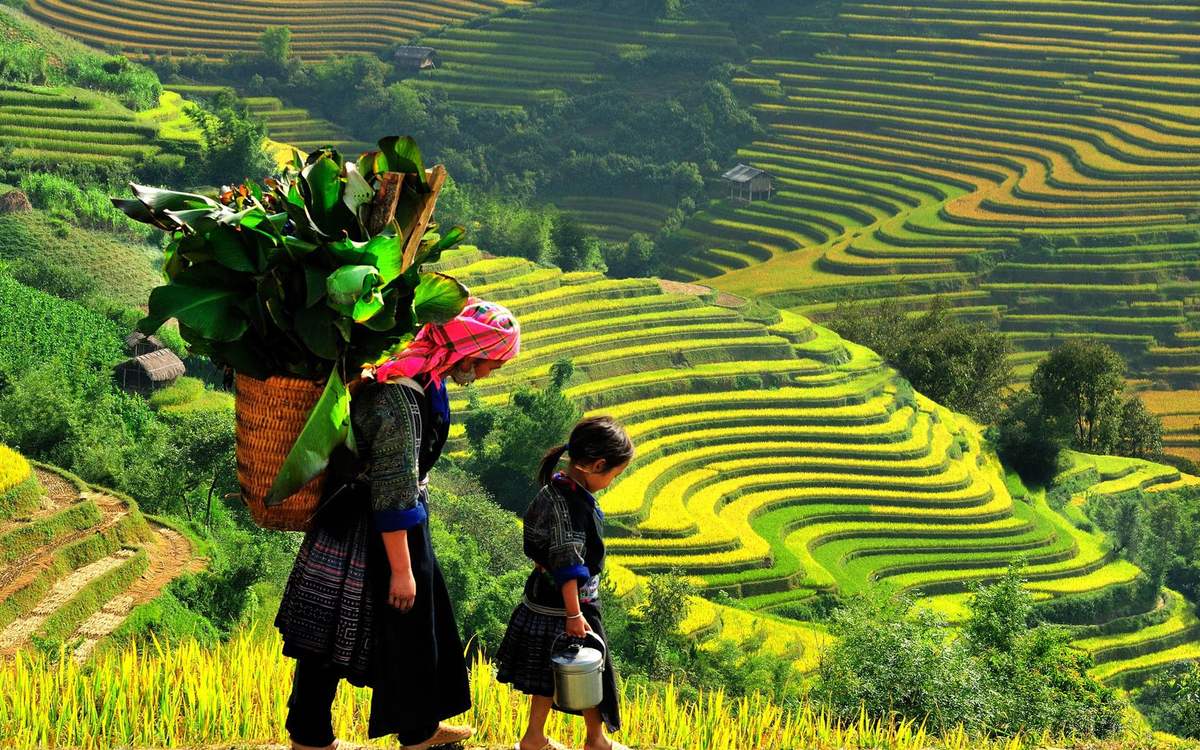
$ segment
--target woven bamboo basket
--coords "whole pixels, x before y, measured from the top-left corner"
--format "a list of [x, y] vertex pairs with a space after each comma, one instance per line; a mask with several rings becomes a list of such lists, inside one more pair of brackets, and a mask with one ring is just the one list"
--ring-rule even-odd
[[236, 377], [236, 435], [237, 471], [243, 499], [257, 525], [265, 529], [307, 531], [319, 505], [325, 478], [323, 473], [278, 505], [269, 507], [264, 503], [276, 476], [324, 389], [324, 384], [318, 381], [273, 376], [264, 381], [238, 373]]

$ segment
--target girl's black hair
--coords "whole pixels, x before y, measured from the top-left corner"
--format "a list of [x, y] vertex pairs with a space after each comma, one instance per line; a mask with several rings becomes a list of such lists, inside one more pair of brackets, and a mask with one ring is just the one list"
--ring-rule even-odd
[[623, 426], [610, 416], [596, 416], [581, 420], [573, 429], [567, 443], [550, 449], [542, 460], [537, 480], [544, 486], [550, 483], [558, 463], [565, 453], [575, 462], [590, 462], [603, 459], [608, 468], [624, 465], [630, 461], [634, 454], [634, 446]]

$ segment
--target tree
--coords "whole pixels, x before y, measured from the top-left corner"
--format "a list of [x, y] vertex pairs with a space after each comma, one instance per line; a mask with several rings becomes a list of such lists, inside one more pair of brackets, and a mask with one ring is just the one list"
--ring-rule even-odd
[[1034, 604], [1032, 595], [1022, 587], [1018, 564], [1010, 566], [1001, 580], [989, 586], [975, 586], [969, 604], [970, 616], [963, 630], [977, 651], [994, 651], [1004, 653], [1012, 653], [1019, 639], [1028, 629], [1033, 617]]
[[1068, 341], [1058, 347], [1037, 366], [1029, 388], [1039, 396], [1049, 416], [1071, 427], [1073, 446], [1080, 450], [1095, 452], [1106, 450], [1115, 438], [1125, 369], [1125, 362], [1111, 347], [1093, 340]]
[[1135, 700], [1157, 728], [1188, 739], [1200, 739], [1200, 663], [1194, 661], [1176, 667], [1150, 680], [1135, 696]]
[[1163, 427], [1161, 418], [1149, 411], [1140, 397], [1135, 394], [1124, 400], [1121, 406], [1119, 420], [1118, 439], [1115, 449], [1118, 454], [1131, 457], [1149, 459], [1157, 459], [1161, 457], [1162, 451]]
[[190, 105], [184, 112], [201, 130], [204, 143], [203, 155], [196, 179], [218, 185], [247, 180], [257, 180], [272, 173], [274, 169], [274, 162], [264, 149], [267, 131], [264, 122], [251, 114], [244, 104], [230, 91], [222, 90], [206, 105]]
[[563, 442], [581, 415], [580, 409], [564, 395], [563, 390], [575, 371], [570, 360], [562, 360], [552, 365], [550, 382], [541, 390], [521, 385], [512, 394], [508, 405], [495, 409], [490, 416], [482, 417], [468, 424], [468, 436], [471, 442], [472, 456], [468, 466], [478, 475], [485, 488], [504, 507], [518, 513], [523, 512], [538, 489], [535, 477], [541, 458], [548, 449]]
[[980, 324], [966, 323], [953, 318], [944, 300], [938, 297], [926, 313], [912, 318], [896, 301], [888, 300], [872, 305], [839, 303], [828, 325], [841, 335], [874, 350], [882, 356], [921, 392], [936, 401], [985, 422], [993, 421], [1001, 406], [1004, 388], [1012, 377], [1006, 361], [1010, 346], [1003, 335]]
[[229, 411], [213, 409], [193, 409], [166, 416], [164, 420], [170, 425], [170, 443], [177, 460], [172, 463], [173, 470], [181, 480], [186, 514], [191, 519], [194, 515], [190, 496], [198, 490], [202, 490], [205, 525], [211, 527], [214, 498], [237, 490], [234, 424]]
[[652, 575], [646, 585], [644, 599], [638, 609], [632, 615], [631, 627], [633, 646], [637, 661], [653, 679], [667, 679], [674, 672], [673, 655], [678, 653], [679, 627], [688, 614], [688, 597], [695, 593], [694, 588], [682, 575], [680, 570], [673, 570], [669, 573]]
[[268, 27], [261, 34], [259, 38], [260, 48], [266, 61], [281, 71], [291, 56], [291, 45], [292, 33], [289, 27]]
[[552, 232], [552, 241], [555, 247], [555, 262], [563, 271], [606, 270], [598, 238], [588, 233], [580, 222], [569, 214], [561, 214], [555, 222]]

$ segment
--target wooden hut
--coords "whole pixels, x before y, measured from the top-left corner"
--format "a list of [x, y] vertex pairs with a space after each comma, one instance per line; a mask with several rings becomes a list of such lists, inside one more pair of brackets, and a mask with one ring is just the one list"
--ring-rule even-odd
[[184, 363], [171, 351], [165, 348], [132, 357], [118, 366], [114, 373], [118, 385], [128, 392], [146, 395], [172, 384], [178, 378], [184, 375], [186, 371]]
[[156, 336], [148, 336], [138, 331], [134, 331], [125, 337], [124, 343], [126, 353], [131, 357], [135, 357], [166, 348], [161, 340]]
[[722, 179], [730, 184], [730, 199], [736, 198], [748, 202], [752, 202], [756, 196], [760, 199], [770, 199], [773, 189], [773, 176], [763, 170], [743, 164], [739, 164], [722, 175]]
[[436, 68], [436, 52], [434, 48], [421, 46], [401, 46], [396, 48], [393, 58], [397, 68], [406, 71], [419, 71]]

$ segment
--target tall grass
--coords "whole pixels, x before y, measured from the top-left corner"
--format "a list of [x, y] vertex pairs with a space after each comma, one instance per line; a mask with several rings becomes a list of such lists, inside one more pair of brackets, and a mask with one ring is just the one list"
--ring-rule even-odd
[[[170, 646], [156, 642], [100, 652], [93, 661], [80, 666], [64, 652], [58, 660], [41, 653], [23, 653], [0, 663], [0, 748], [69, 747], [87, 750], [120, 746], [172, 748], [207, 744], [286, 741], [284, 723], [293, 663], [281, 655], [277, 633], [242, 631], [224, 646], [204, 647], [192, 641]], [[672, 686], [658, 692], [635, 687], [624, 690], [622, 741], [634, 747], [698, 750], [781, 750], [797, 748], [877, 748], [882, 750], [1017, 748], [1017, 739], [992, 746], [959, 732], [938, 741], [927, 736], [923, 727], [913, 722], [860, 716], [857, 721], [841, 724], [811, 704], [791, 712], [760, 697], [732, 698], [718, 692], [704, 694], [695, 704], [684, 701]], [[510, 745], [522, 732], [529, 708], [525, 697], [496, 682], [490, 665], [480, 660], [472, 666], [473, 710], [464, 719], [477, 726], [479, 743]], [[334, 705], [334, 724], [340, 738], [365, 742], [370, 691], [342, 686]], [[550, 734], [577, 747], [582, 743], [582, 724], [577, 718], [554, 714]]]

